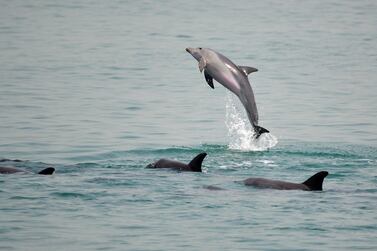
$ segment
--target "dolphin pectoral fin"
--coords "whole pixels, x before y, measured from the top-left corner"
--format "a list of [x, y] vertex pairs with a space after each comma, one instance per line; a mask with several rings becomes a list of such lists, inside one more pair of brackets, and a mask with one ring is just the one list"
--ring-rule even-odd
[[49, 167], [47, 168], [46, 168], [42, 170], [39, 172], [38, 173], [38, 174], [45, 175], [52, 175], [54, 173], [55, 169], [56, 168]]
[[203, 56], [202, 58], [201, 56], [201, 58], [198, 64], [199, 65], [199, 69], [201, 73], [202, 72], [206, 65], [206, 61]]
[[322, 187], [324, 178], [328, 175], [328, 172], [326, 171], [322, 171], [315, 174], [304, 182], [302, 184], [306, 185], [309, 189], [309, 190], [316, 191], [322, 191], [323, 189]]
[[258, 139], [261, 135], [261, 134], [265, 133], [269, 133], [270, 132], [266, 129], [262, 127], [258, 126], [254, 126], [254, 128], [256, 135], [256, 139]]
[[206, 70], [204, 70], [204, 74], [206, 81], [211, 88], [214, 89], [213, 79], [212, 76], [210, 76]]
[[188, 165], [192, 170], [192, 171], [197, 172], [202, 172], [202, 163], [207, 154], [207, 153], [204, 152], [199, 154], [195, 157], [194, 157]]
[[237, 66], [247, 75], [251, 74], [250, 73], [258, 71], [259, 70], [253, 67], [245, 66]]

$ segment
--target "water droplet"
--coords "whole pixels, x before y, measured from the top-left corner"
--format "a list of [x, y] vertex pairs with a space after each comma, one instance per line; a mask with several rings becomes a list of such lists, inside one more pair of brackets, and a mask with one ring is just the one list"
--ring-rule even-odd
[[255, 137], [255, 133], [250, 123], [245, 114], [244, 109], [236, 99], [232, 93], [228, 92], [226, 98], [226, 118], [225, 122], [228, 129], [229, 143], [228, 147], [233, 150], [250, 151], [262, 151], [267, 150], [275, 146], [278, 142], [277, 138], [273, 135], [269, 133], [265, 133], [261, 135], [257, 140]]

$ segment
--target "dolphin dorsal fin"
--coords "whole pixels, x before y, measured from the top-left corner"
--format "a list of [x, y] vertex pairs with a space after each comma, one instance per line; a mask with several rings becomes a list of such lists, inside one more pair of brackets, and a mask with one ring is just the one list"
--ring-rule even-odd
[[306, 185], [310, 190], [319, 191], [323, 191], [322, 186], [324, 178], [328, 175], [328, 172], [326, 171], [322, 171], [315, 174], [308, 179], [304, 182], [302, 184]]
[[204, 75], [207, 82], [209, 86], [213, 89], [214, 89], [213, 79], [211, 75], [210, 76], [206, 70], [204, 70]]
[[250, 73], [258, 71], [259, 70], [253, 67], [245, 66], [237, 66], [247, 75], [251, 74]]
[[46, 168], [42, 170], [39, 172], [38, 173], [38, 174], [45, 175], [50, 175], [54, 173], [55, 169], [56, 168], [51, 167], [47, 167], [49, 168]]
[[202, 72], [205, 67], [207, 62], [206, 61], [204, 57], [201, 57], [201, 58], [198, 64], [200, 72]]
[[207, 154], [207, 153], [204, 152], [199, 154], [195, 157], [194, 157], [188, 165], [194, 172], [202, 172], [202, 163]]

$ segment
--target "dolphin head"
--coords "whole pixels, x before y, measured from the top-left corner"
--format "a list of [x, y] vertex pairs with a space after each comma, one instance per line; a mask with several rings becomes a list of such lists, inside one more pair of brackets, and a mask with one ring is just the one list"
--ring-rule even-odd
[[202, 57], [205, 50], [205, 49], [200, 47], [196, 48], [192, 48], [188, 47], [190, 48], [186, 48], [186, 51], [192, 55], [197, 61], [200, 61]]

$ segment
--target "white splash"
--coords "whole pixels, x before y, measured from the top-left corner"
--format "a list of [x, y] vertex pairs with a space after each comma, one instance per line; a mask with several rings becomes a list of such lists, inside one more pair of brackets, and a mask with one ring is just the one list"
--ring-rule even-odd
[[273, 147], [279, 142], [276, 137], [269, 133], [265, 133], [261, 135], [257, 140], [255, 137], [255, 133], [251, 125], [243, 108], [240, 103], [232, 93], [227, 92], [226, 101], [226, 120], [225, 122], [228, 129], [229, 141], [228, 147], [233, 150], [250, 151], [263, 151]]

